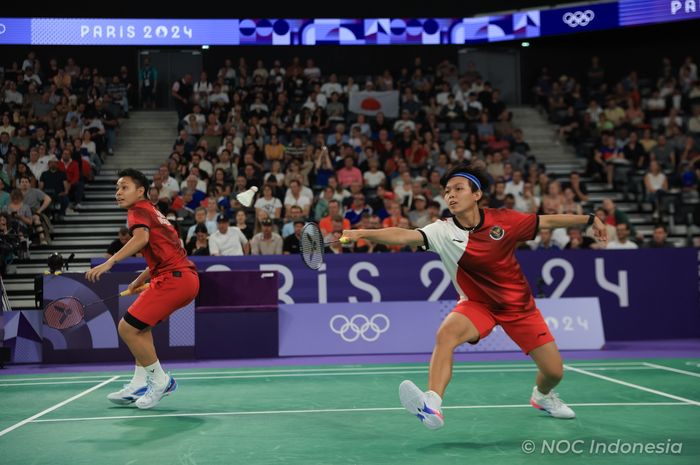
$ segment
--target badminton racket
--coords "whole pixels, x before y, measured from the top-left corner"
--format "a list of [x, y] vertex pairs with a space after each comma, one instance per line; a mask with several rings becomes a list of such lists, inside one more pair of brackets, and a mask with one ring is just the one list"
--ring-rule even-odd
[[44, 323], [48, 326], [57, 329], [67, 329], [79, 324], [84, 320], [85, 308], [117, 297], [121, 297], [139, 293], [149, 288], [150, 284], [146, 283], [132, 291], [128, 289], [122, 292], [97, 301], [92, 302], [85, 305], [78, 299], [72, 296], [64, 297], [52, 301], [44, 308]]
[[318, 270], [323, 263], [323, 256], [326, 246], [336, 243], [346, 245], [351, 242], [349, 238], [343, 238], [336, 240], [324, 242], [321, 232], [317, 224], [313, 223], [308, 223], [302, 228], [300, 243], [300, 254], [305, 265], [311, 269]]

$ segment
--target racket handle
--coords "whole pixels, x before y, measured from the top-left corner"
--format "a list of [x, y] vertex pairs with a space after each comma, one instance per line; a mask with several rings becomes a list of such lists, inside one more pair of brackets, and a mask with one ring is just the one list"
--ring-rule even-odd
[[124, 296], [132, 295], [133, 294], [137, 294], [149, 288], [151, 283], [147, 283], [142, 285], [137, 288], [132, 292], [132, 291], [128, 289], [124, 291], [122, 291], [119, 295], [123, 297]]

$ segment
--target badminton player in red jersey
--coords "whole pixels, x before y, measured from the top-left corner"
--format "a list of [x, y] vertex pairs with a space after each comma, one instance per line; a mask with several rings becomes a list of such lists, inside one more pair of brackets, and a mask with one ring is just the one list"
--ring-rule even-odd
[[441, 181], [444, 191], [444, 198], [452, 215], [417, 230], [395, 228], [344, 231], [343, 236], [354, 241], [362, 239], [389, 245], [423, 246], [428, 250], [438, 253], [461, 299], [440, 326], [430, 364], [428, 390], [424, 392], [408, 379], [399, 386], [400, 399], [405, 408], [431, 430], [443, 427], [442, 398], [452, 375], [453, 350], [465, 342], [475, 344], [490, 333], [499, 324], [525, 353], [531, 356], [538, 368], [530, 404], [557, 418], [575, 418], [575, 413], [559, 399], [553, 389], [563, 378], [563, 362], [553, 337], [535, 303], [529, 286], [514, 255], [517, 244], [535, 238], [538, 228], [555, 228], [590, 224], [599, 240], [606, 241], [606, 226], [593, 215], [537, 215], [502, 209], [479, 208], [478, 203], [487, 187], [488, 178], [476, 167], [465, 165], [450, 170]]
[[135, 357], [136, 365], [133, 378], [122, 390], [109, 394], [108, 399], [116, 404], [125, 405], [135, 403], [138, 408], [147, 409], [156, 406], [162, 397], [174, 391], [177, 385], [174, 379], [162, 369], [155, 351], [151, 328], [194, 299], [199, 289], [199, 281], [196, 268], [188, 259], [175, 229], [170, 223], [145, 197], [148, 190], [148, 181], [144, 174], [134, 169], [126, 169], [119, 173], [117, 184], [116, 199], [119, 206], [128, 210], [128, 225], [131, 238], [122, 249], [102, 264], [93, 268], [86, 273], [86, 278], [92, 282], [96, 281], [116, 263], [139, 252], [146, 258], [147, 268], [128, 286], [132, 291], [150, 279], [150, 287], [142, 292], [119, 323], [118, 332]]

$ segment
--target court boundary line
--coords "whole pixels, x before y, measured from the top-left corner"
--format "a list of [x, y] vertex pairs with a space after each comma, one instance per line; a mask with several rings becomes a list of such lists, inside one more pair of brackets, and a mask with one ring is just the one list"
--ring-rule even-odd
[[[217, 375], [191, 376], [187, 373], [175, 375], [177, 379], [182, 381], [193, 380], [242, 379], [287, 378], [337, 376], [361, 376], [403, 374], [423, 374], [429, 372], [427, 367], [417, 367], [413, 369], [384, 371], [367, 371], [363, 370], [336, 372], [330, 370], [323, 372], [268, 373], [264, 372], [259, 374], [227, 374]], [[486, 369], [454, 369], [452, 374], [479, 373], [535, 372], [539, 369], [533, 365], [520, 368]], [[0, 381], [0, 387], [14, 387], [48, 385], [84, 384], [94, 382], [94, 380], [74, 380], [72, 381], [52, 381], [48, 382], [40, 381], [36, 382], [4, 383]], [[652, 370], [656, 368], [641, 366], [600, 367], [592, 367], [587, 369], [596, 370]], [[130, 375], [119, 375], [115, 378], [127, 377]]]
[[[366, 408], [313, 409], [283, 410], [243, 411], [221, 412], [202, 412], [132, 415], [120, 415], [96, 417], [75, 417], [32, 420], [32, 423], [52, 423], [86, 421], [97, 421], [143, 419], [149, 419], [165, 417], [201, 417], [265, 415], [300, 414], [333, 413], [353, 413], [372, 412], [405, 411], [404, 407], [370, 407]], [[613, 403], [575, 403], [567, 404], [573, 407], [607, 407], [628, 406], [632, 407], [649, 406], [687, 406], [692, 404], [685, 402], [615, 402]], [[508, 404], [474, 405], [442, 406], [443, 410], [466, 410], [489, 409], [522, 408], [533, 408], [529, 403], [527, 404]]]
[[666, 371], [678, 373], [686, 375], [700, 378], [700, 373], [692, 372], [684, 370], [657, 364], [649, 362], [643, 362], [644, 365], [658, 369]]
[[[195, 375], [232, 374], [279, 373], [312, 372], [365, 370], [369, 371], [376, 370], [396, 370], [418, 368], [423, 368], [426, 364], [420, 364], [420, 366], [412, 367], [408, 364], [400, 365], [394, 365], [390, 364], [386, 366], [364, 366], [360, 365], [354, 366], [342, 365], [335, 368], [305, 368], [305, 367], [286, 369], [252, 369], [250, 370], [235, 368], [229, 370], [223, 369], [219, 369], [219, 371], [206, 371], [190, 373], [188, 374]], [[101, 378], [117, 374], [114, 372], [97, 375], [91, 375], [91, 374], [61, 377], [42, 377], [42, 374], [37, 374], [35, 378], [6, 378], [0, 375], [0, 382], [31, 381], [40, 379], [45, 380], [62, 380], [96, 378]], [[534, 366], [531, 361], [525, 361], [521, 363], [487, 364], [478, 364], [478, 362], [467, 364], [454, 363], [453, 367], [462, 369], [505, 368], [519, 368], [523, 367]], [[571, 364], [572, 366], [591, 367], [597, 367], [608, 366], [612, 367], [625, 366], [642, 366], [645, 362], [583, 362]], [[178, 376], [189, 373], [186, 372], [178, 373], [175, 369], [174, 373]]]
[[685, 402], [696, 406], [700, 406], [700, 402], [689, 399], [662, 391], [631, 383], [584, 370], [579, 368], [571, 367], [565, 364], [564, 367], [578, 373], [603, 380], [613, 383], [622, 385], [665, 397]]
[[77, 394], [50, 407], [15, 424], [1, 431], [0, 432], [0, 437], [1, 437], [20, 427], [36, 420], [41, 417], [66, 405], [102, 387], [118, 378], [118, 376], [115, 376]]

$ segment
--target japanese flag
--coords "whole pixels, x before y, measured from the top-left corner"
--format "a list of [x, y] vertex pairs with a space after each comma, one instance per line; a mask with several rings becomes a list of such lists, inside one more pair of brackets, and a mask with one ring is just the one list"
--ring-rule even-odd
[[399, 91], [385, 91], [381, 92], [367, 91], [360, 91], [358, 92], [350, 92], [348, 109], [352, 112], [358, 114], [364, 114], [369, 116], [373, 116], [380, 112], [384, 113], [387, 118], [395, 118], [399, 116]]

